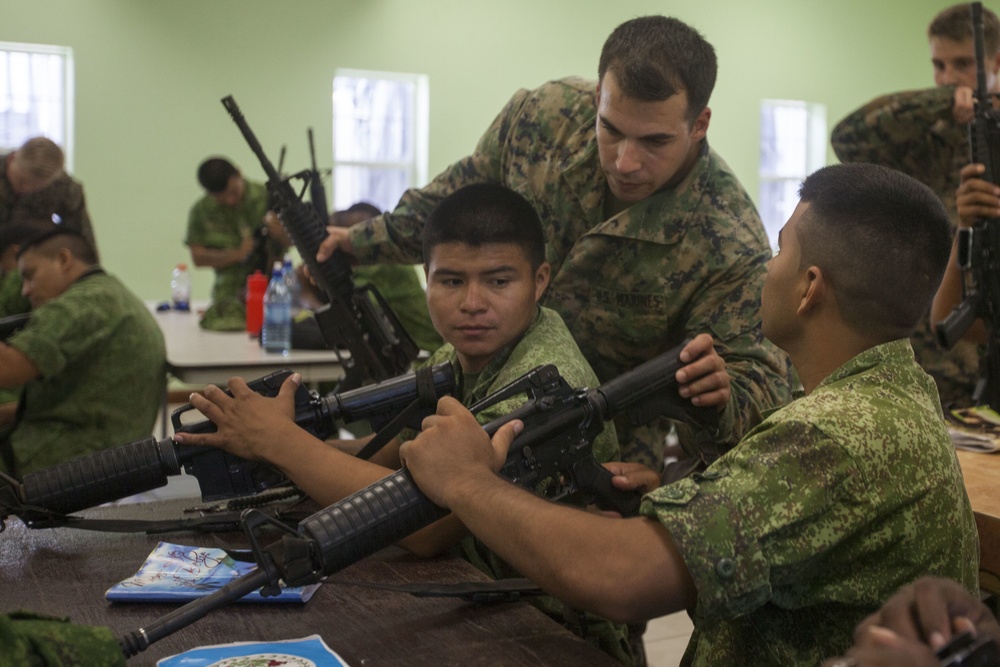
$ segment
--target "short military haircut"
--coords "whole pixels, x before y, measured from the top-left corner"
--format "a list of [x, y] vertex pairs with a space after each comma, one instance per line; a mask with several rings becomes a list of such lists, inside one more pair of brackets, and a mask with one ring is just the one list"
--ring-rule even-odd
[[366, 202], [357, 202], [343, 211], [337, 211], [332, 214], [330, 218], [330, 223], [339, 227], [349, 227], [361, 220], [381, 215], [382, 212], [373, 204]]
[[0, 227], [0, 254], [4, 253], [12, 246], [22, 247], [24, 243], [40, 234], [58, 228], [55, 222], [41, 218], [30, 218], [9, 223]]
[[950, 253], [951, 231], [948, 214], [941, 200], [926, 186], [910, 176], [883, 166], [865, 163], [852, 163], [824, 167], [806, 178], [800, 189], [800, 199], [809, 206], [796, 228], [801, 251], [801, 267], [818, 266], [832, 287], [844, 320], [851, 328], [870, 339], [882, 342], [908, 336], [928, 309], [942, 278]]
[[88, 241], [79, 232], [60, 226], [56, 226], [34, 235], [23, 243], [17, 256], [19, 258], [29, 251], [33, 251], [47, 258], [53, 258], [63, 249], [68, 249], [76, 259], [88, 265], [94, 265], [98, 263], [96, 253]]
[[688, 97], [687, 121], [692, 122], [707, 105], [715, 84], [718, 66], [714, 48], [695, 30], [676, 18], [660, 16], [646, 16], [633, 19], [618, 26], [605, 41], [599, 61], [599, 80], [603, 82], [606, 72], [612, 71], [619, 86], [626, 95], [639, 101], [663, 101], [684, 89]]
[[460, 243], [473, 247], [494, 244], [515, 244], [523, 249], [533, 269], [537, 269], [545, 260], [545, 240], [539, 216], [531, 204], [520, 195], [507, 187], [492, 182], [464, 186], [443, 199], [430, 214], [423, 231], [423, 255], [425, 265], [429, 263], [432, 250], [438, 245], [446, 243]]
[[224, 158], [215, 157], [207, 159], [199, 166], [197, 174], [198, 180], [202, 187], [211, 194], [218, 194], [225, 190], [231, 177], [239, 174], [239, 172], [233, 164]]
[[63, 151], [56, 143], [45, 137], [35, 137], [27, 140], [16, 152], [15, 157], [19, 168], [34, 178], [50, 181], [62, 172], [65, 160]]
[[[933, 19], [928, 28], [928, 38], [946, 38], [957, 42], [972, 41], [974, 37], [971, 15], [971, 4], [964, 3], [949, 7], [943, 10]], [[995, 13], [984, 6], [982, 10], [984, 45], [986, 53], [994, 55], [1000, 52], [1000, 21]]]

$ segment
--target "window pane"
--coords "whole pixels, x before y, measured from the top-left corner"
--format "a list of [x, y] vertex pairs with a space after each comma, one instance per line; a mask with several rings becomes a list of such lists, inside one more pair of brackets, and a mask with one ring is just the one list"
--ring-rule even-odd
[[414, 145], [411, 114], [414, 107], [415, 86], [412, 82], [369, 78], [338, 76], [334, 80], [334, 132], [335, 160], [343, 161], [394, 162], [409, 162], [413, 160]]
[[334, 171], [335, 193], [334, 210], [342, 210], [359, 201], [365, 201], [374, 205], [384, 211], [394, 208], [403, 192], [409, 187], [410, 176], [408, 170], [400, 168], [379, 168], [359, 166], [335, 166]]
[[760, 145], [760, 173], [761, 177], [782, 178], [802, 178], [807, 174], [808, 136], [808, 111], [802, 103], [791, 103], [784, 105], [777, 103], [764, 103], [761, 110]]
[[770, 181], [760, 182], [760, 202], [759, 211], [772, 248], [777, 248], [778, 233], [798, 204], [798, 188], [801, 180], [793, 179], [792, 180]]
[[18, 147], [27, 139], [33, 136], [44, 135], [65, 147], [67, 126], [66, 120], [67, 114], [67, 54], [51, 53], [52, 47], [39, 47], [42, 51], [36, 52], [0, 43], [0, 147], [10, 149]]

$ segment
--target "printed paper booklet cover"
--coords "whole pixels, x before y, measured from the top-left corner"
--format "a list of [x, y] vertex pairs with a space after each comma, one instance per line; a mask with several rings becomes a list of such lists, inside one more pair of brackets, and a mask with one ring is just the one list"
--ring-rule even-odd
[[197, 648], [156, 662], [156, 667], [350, 667], [336, 653], [329, 649], [318, 635], [312, 635], [301, 639], [270, 642], [236, 643]]
[[[109, 601], [126, 602], [183, 602], [206, 596], [239, 577], [257, 569], [256, 563], [236, 561], [221, 548], [195, 547], [160, 542], [141, 566], [136, 574], [112, 586], [105, 594]], [[263, 597], [258, 590], [247, 595], [240, 601], [259, 602], [307, 602], [320, 584], [316, 583], [303, 587], [283, 588], [279, 596]]]

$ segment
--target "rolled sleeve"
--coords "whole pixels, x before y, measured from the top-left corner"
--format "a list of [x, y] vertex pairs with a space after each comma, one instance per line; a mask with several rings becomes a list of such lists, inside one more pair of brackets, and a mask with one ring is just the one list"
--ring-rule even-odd
[[711, 468], [706, 474], [682, 480], [656, 490], [644, 498], [640, 513], [657, 519], [667, 529], [682, 555], [698, 591], [698, 614], [714, 617], [735, 617], [749, 612], [763, 604], [770, 595], [770, 568], [760, 543], [753, 530], [747, 530], [738, 498], [717, 487], [715, 480], [727, 477], [728, 471]]

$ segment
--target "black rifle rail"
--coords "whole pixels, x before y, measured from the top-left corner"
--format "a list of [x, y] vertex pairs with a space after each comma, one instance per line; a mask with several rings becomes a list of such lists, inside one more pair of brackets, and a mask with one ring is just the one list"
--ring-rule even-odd
[[[287, 586], [296, 586], [322, 579], [394, 543], [441, 518], [447, 511], [435, 505], [421, 492], [406, 469], [401, 469], [298, 523], [297, 532], [287, 528], [288, 535], [264, 549], [256, 547], [255, 527], [264, 523], [275, 523], [251, 509], [244, 512], [245, 526], [260, 568], [205, 597], [195, 601], [119, 639], [126, 658], [145, 650], [151, 644], [252, 591], [264, 587], [263, 593], [274, 591], [279, 579]], [[592, 390], [571, 390], [575, 398], [570, 401], [549, 401], [550, 395], [537, 396], [532, 404], [547, 417], [536, 422], [556, 421], [569, 431], [593, 435], [593, 423], [606, 421], [652, 399], [665, 397], [697, 415], [699, 424], [718, 419], [715, 409], [698, 409], [678, 397], [675, 373], [681, 365], [678, 356], [683, 344]], [[563, 447], [565, 441], [550, 432], [532, 434], [528, 427], [515, 438], [503, 469], [521, 471], [536, 469], [541, 458], [556, 462], [550, 469], [573, 478], [582, 461], [594, 458], [590, 447]], [[611, 473], [599, 465], [602, 479], [586, 479], [594, 488], [579, 490], [606, 501], [634, 508], [639, 495], [622, 493], [611, 486]], [[530, 408], [518, 410], [483, 427], [490, 434], [512, 419], [529, 419]], [[541, 382], [562, 395], [566, 382]], [[531, 485], [538, 477], [533, 474], [518, 476], [519, 483]], [[563, 410], [580, 419], [579, 424], [562, 418], [556, 412]], [[548, 466], [537, 475], [548, 475]]]
[[[50, 468], [25, 475], [19, 489], [8, 485], [0, 489], [0, 518], [16, 513], [29, 527], [38, 528], [62, 525], [62, 515], [161, 487], [166, 484], [169, 476], [180, 474], [182, 468], [197, 479], [204, 500], [209, 501], [252, 495], [287, 482], [287, 478], [271, 465], [249, 461], [215, 448], [177, 444], [171, 439], [148, 438], [114, 448], [100, 451]], [[411, 409], [411, 419], [400, 426], [419, 428], [421, 419], [434, 411], [437, 398], [454, 392], [456, 384], [454, 367], [449, 363], [443, 363], [372, 385], [321, 397], [302, 386], [297, 390], [295, 422], [320, 439], [333, 435], [339, 423], [367, 422], [378, 433], [406, 409]], [[266, 396], [275, 396], [291, 371], [285, 369], [249, 383], [252, 390]], [[175, 431], [193, 433], [213, 432], [216, 427], [210, 420], [181, 424], [181, 416], [194, 409], [188, 405], [177, 409], [172, 416]]]

